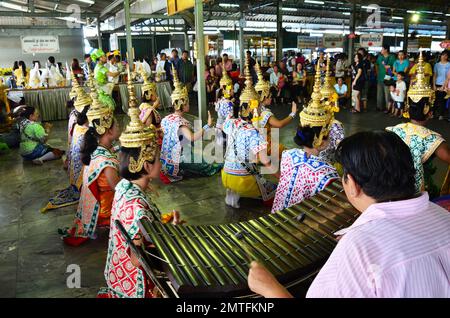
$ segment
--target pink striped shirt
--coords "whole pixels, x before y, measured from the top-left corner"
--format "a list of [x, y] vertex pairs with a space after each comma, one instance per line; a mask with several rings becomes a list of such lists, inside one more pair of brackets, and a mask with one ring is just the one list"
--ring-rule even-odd
[[309, 289], [306, 297], [450, 297], [450, 213], [433, 203], [429, 202], [428, 194], [424, 192], [417, 198], [401, 201], [373, 204], [349, 227], [334, 234], [343, 235], [332, 254], [315, 279]]

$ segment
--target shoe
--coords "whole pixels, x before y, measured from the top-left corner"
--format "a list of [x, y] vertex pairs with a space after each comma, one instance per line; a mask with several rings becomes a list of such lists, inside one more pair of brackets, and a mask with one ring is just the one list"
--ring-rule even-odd
[[43, 160], [39, 159], [36, 159], [32, 161], [33, 164], [38, 165], [43, 165], [44, 164]]

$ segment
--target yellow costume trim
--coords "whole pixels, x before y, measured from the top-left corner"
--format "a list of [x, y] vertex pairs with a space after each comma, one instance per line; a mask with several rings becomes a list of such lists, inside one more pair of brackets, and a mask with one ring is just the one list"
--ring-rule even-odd
[[224, 187], [233, 191], [237, 193], [242, 197], [253, 198], [257, 198], [261, 197], [261, 193], [256, 181], [255, 177], [251, 175], [243, 176], [229, 174], [222, 170], [222, 182]]

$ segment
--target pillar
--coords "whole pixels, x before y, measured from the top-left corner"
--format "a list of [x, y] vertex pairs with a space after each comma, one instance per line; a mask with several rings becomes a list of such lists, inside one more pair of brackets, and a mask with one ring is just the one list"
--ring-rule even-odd
[[197, 69], [198, 95], [198, 108], [199, 118], [205, 123], [207, 120], [207, 110], [206, 87], [206, 83], [204, 79], [205, 69], [205, 52], [204, 29], [203, 4], [202, 0], [195, 0], [195, 8], [194, 12], [195, 18], [196, 39], [197, 55], [197, 59], [196, 63]]

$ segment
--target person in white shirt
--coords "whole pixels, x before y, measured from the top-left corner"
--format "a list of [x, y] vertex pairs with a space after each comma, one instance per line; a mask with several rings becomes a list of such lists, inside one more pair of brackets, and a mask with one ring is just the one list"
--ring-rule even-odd
[[395, 87], [391, 85], [391, 90], [390, 94], [393, 101], [392, 116], [396, 116], [402, 119], [406, 93], [407, 87], [406, 89], [406, 84], [404, 80], [405, 76], [405, 72], [398, 72], [397, 75], [397, 79]]
[[[108, 56], [108, 68], [111, 73], [115, 73], [119, 71], [118, 69], [117, 62], [115, 56], [111, 54], [111, 55]], [[119, 76], [111, 77], [113, 76], [108, 76], [108, 82], [116, 84], [119, 82]]]

